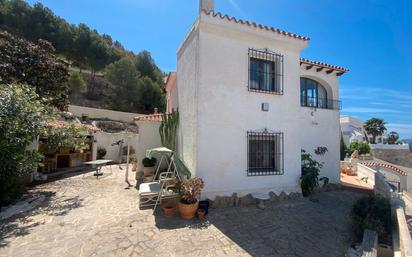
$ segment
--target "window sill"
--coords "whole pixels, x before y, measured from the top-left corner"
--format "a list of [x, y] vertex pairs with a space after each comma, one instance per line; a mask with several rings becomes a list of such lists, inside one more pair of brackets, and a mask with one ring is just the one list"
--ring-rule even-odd
[[282, 95], [284, 94], [283, 91], [278, 91], [280, 92], [274, 91], [270, 91], [255, 89], [248, 88], [248, 91], [251, 92], [262, 93], [267, 94], [278, 95]]
[[308, 106], [301, 105], [301, 107], [311, 108], [318, 109], [326, 110], [337, 111], [341, 109], [341, 108], [324, 107]]
[[283, 170], [279, 171], [273, 170], [260, 170], [262, 171], [256, 170], [252, 170], [254, 171], [247, 171], [247, 175], [248, 177], [261, 176], [267, 176], [280, 175], [284, 175], [284, 174]]

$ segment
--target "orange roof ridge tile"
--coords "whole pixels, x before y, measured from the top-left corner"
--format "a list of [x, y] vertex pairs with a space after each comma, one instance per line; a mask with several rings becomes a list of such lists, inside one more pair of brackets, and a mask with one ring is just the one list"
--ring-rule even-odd
[[205, 10], [202, 10], [202, 12], [209, 16], [221, 18], [219, 19], [226, 19], [229, 21], [233, 21], [238, 24], [245, 25], [268, 31], [270, 31], [293, 38], [305, 41], [309, 41], [310, 39], [309, 37], [303, 36], [297, 34], [284, 31], [277, 28], [255, 23], [256, 22], [244, 21], [245, 20], [235, 18], [228, 15], [227, 14], [223, 15], [219, 12], [216, 13], [212, 11], [209, 12]]
[[333, 69], [338, 70], [342, 72], [348, 72], [349, 70], [350, 69], [342, 68], [344, 67], [329, 64], [317, 61], [310, 60], [302, 57], [301, 56], [300, 61], [303, 63], [309, 64], [316, 65], [324, 67]]
[[136, 121], [162, 121], [163, 114], [161, 113], [156, 113], [158, 114], [153, 114], [138, 116], [133, 119]]

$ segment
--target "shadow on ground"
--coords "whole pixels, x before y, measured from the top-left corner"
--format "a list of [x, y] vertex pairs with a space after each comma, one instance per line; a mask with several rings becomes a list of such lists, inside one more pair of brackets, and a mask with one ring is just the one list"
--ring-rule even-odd
[[350, 219], [349, 214], [353, 202], [364, 194], [344, 191], [322, 193], [310, 199], [289, 200], [282, 202], [268, 202], [264, 210], [259, 209], [255, 206], [237, 207], [231, 207], [216, 209], [209, 209], [209, 214], [205, 223], [195, 219], [187, 221], [180, 218], [176, 212], [175, 218], [167, 218], [162, 215], [161, 208], [155, 212], [156, 228], [170, 230], [183, 228], [204, 229], [212, 226], [217, 229], [233, 242], [252, 256], [272, 256], [339, 257], [343, 256], [351, 242]]
[[66, 198], [60, 199], [56, 198], [56, 193], [51, 191], [45, 191], [38, 194], [44, 195], [45, 199], [42, 203], [30, 211], [15, 215], [7, 219], [0, 222], [0, 247], [5, 247], [9, 243], [7, 239], [14, 236], [23, 236], [29, 234], [31, 229], [45, 223], [44, 220], [35, 219], [35, 216], [39, 215], [56, 216], [63, 216], [68, 214], [72, 210], [78, 208], [82, 206], [82, 199], [77, 196], [76, 197]]

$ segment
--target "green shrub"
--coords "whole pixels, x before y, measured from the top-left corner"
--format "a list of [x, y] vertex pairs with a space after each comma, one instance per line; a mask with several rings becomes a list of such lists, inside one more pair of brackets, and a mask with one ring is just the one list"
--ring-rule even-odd
[[352, 225], [352, 230], [357, 241], [361, 241], [363, 235], [364, 229], [369, 229], [374, 230], [378, 233], [379, 242], [385, 243], [389, 242], [391, 234], [392, 229], [391, 208], [390, 201], [387, 199], [380, 196], [368, 196], [360, 199], [355, 202], [353, 206], [351, 211]]
[[[304, 150], [302, 150], [301, 153], [301, 177], [300, 182], [303, 196], [307, 196], [313, 193], [315, 189], [319, 186], [319, 177], [320, 169], [321, 169], [323, 165], [312, 158], [312, 156]], [[327, 184], [327, 181], [323, 177], [324, 184]]]
[[47, 108], [38, 100], [38, 96], [30, 86], [13, 84], [7, 85], [0, 84], [0, 91], [0, 164], [0, 206], [6, 205], [12, 202], [15, 198], [19, 197], [24, 189], [18, 180], [36, 169], [41, 158], [40, 154], [36, 151], [29, 151], [25, 149], [44, 129], [43, 125], [47, 119]]
[[70, 124], [72, 125], [57, 128], [53, 127], [49, 127], [43, 136], [47, 138], [47, 142], [46, 151], [49, 152], [57, 152], [58, 150], [65, 149], [76, 152], [81, 153], [89, 149], [89, 145], [85, 143], [85, 137], [86, 129], [78, 126], [74, 124]]
[[107, 152], [108, 151], [104, 148], [100, 147], [97, 149], [97, 159], [103, 159], [105, 156]]
[[366, 142], [359, 142], [355, 141], [351, 143], [349, 147], [349, 153], [351, 154], [356, 150], [358, 150], [359, 154], [368, 154], [370, 151], [370, 147], [368, 143]]

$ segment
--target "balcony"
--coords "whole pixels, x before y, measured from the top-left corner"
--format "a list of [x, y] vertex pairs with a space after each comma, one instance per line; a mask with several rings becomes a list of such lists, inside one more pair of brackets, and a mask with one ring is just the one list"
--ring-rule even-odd
[[302, 96], [301, 99], [301, 106], [306, 107], [316, 108], [323, 109], [340, 110], [341, 108], [341, 101], [332, 99], [322, 98], [310, 97], [306, 97]]

